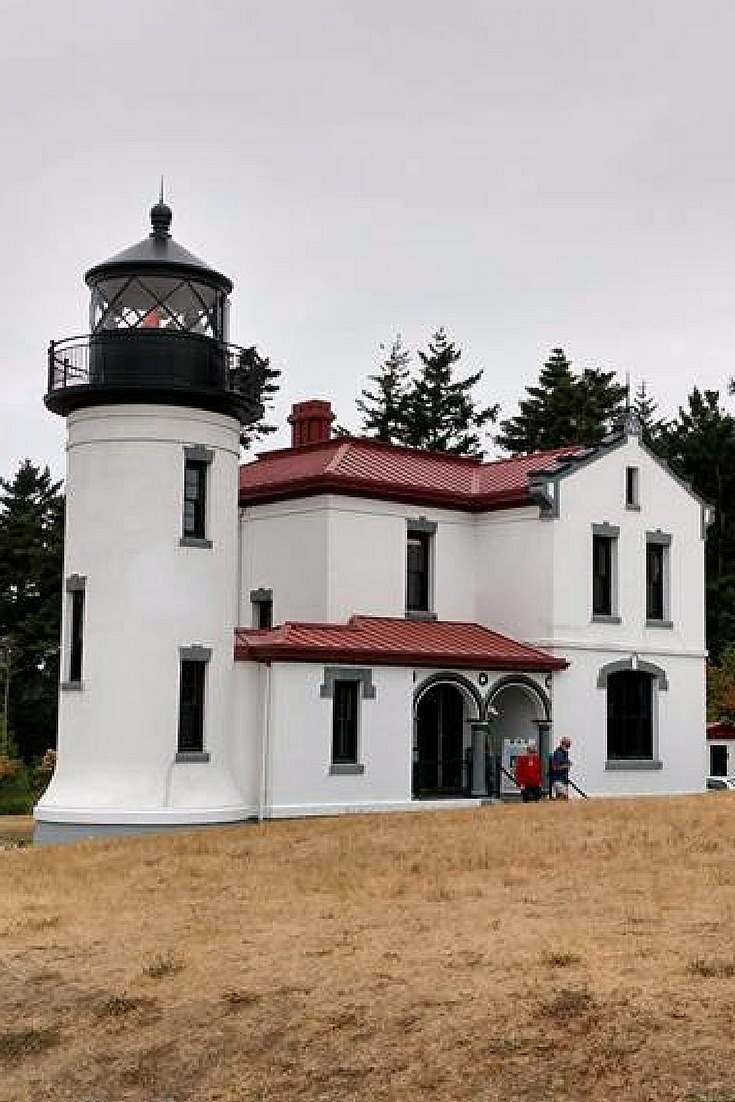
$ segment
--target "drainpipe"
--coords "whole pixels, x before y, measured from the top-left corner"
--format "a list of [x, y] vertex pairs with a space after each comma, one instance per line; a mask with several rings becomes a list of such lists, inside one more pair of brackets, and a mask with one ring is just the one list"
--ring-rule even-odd
[[257, 818], [259, 822], [263, 821], [267, 805], [267, 780], [270, 733], [271, 675], [271, 662], [266, 660], [264, 675], [264, 691], [261, 742], [261, 752]]

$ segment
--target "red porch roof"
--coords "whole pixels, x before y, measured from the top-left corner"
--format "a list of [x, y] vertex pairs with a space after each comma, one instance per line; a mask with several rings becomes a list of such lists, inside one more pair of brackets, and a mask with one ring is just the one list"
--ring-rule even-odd
[[712, 721], [707, 723], [706, 728], [706, 736], [708, 740], [735, 740], [735, 725], [728, 721]]
[[235, 631], [235, 659], [242, 660], [305, 661], [399, 665], [551, 672], [569, 666], [565, 660], [471, 622], [422, 621], [354, 615], [346, 625], [288, 622], [271, 630], [239, 629]]
[[486, 463], [478, 459], [392, 445], [374, 440], [351, 437], [338, 437], [327, 441], [263, 453], [254, 461], [240, 467], [240, 504], [247, 505], [321, 493], [339, 493], [477, 511], [522, 505], [529, 503], [529, 474], [538, 471], [555, 471], [563, 458], [583, 452], [581, 447], [567, 447]]

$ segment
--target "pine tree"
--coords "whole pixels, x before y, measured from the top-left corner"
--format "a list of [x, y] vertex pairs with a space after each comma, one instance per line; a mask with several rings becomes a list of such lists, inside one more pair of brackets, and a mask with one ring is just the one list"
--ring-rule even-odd
[[626, 388], [614, 381], [614, 373], [595, 368], [585, 368], [581, 375], [575, 375], [563, 349], [554, 347], [543, 367], [537, 385], [527, 387], [527, 397], [519, 402], [519, 414], [501, 423], [501, 432], [496, 439], [499, 446], [513, 454], [523, 454], [575, 444], [590, 445], [599, 442], [623, 414]]
[[691, 484], [698, 494], [715, 507], [715, 518], [707, 533], [706, 558], [707, 588], [707, 646], [715, 662], [727, 645], [735, 641], [735, 419], [722, 408], [718, 391], [694, 389], [688, 398], [687, 407], [682, 407], [662, 438], [662, 447], [675, 472]]
[[402, 339], [398, 333], [388, 353], [382, 343], [380, 348], [384, 358], [377, 373], [368, 377], [368, 382], [375, 385], [372, 390], [364, 388], [356, 402], [357, 407], [363, 415], [360, 431], [366, 435], [391, 443], [404, 443], [406, 439], [410, 352], [402, 346]]
[[662, 439], [667, 430], [668, 423], [665, 419], [657, 417], [658, 405], [649, 392], [645, 381], [642, 381], [636, 391], [631, 407], [638, 417], [642, 428], [642, 439], [646, 445], [656, 452], [662, 445]]
[[55, 744], [59, 660], [64, 501], [59, 484], [52, 481], [48, 468], [41, 470], [26, 459], [12, 481], [0, 480], [0, 637], [9, 648], [11, 666], [9, 726], [22, 757], [28, 762]]
[[246, 376], [264, 408], [264, 416], [254, 423], [243, 428], [240, 435], [241, 447], [246, 450], [259, 442], [265, 437], [277, 431], [277, 426], [265, 420], [269, 410], [273, 408], [275, 396], [279, 389], [280, 369], [272, 368], [268, 358], [261, 357], [255, 346], [242, 350], [239, 361], [239, 369], [246, 372]]
[[411, 446], [465, 455], [482, 456], [480, 430], [496, 420], [499, 407], [496, 405], [477, 410], [470, 393], [482, 377], [481, 370], [461, 380], [454, 379], [454, 369], [462, 354], [441, 327], [433, 335], [429, 342], [428, 351], [419, 353], [421, 364], [420, 372], [409, 392], [407, 405], [408, 413], [405, 442]]

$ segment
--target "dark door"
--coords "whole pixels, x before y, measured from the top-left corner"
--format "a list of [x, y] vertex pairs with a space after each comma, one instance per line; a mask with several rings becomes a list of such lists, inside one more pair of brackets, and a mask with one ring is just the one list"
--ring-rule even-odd
[[416, 743], [414, 757], [414, 776], [413, 781], [414, 795], [464, 795], [468, 788], [469, 763], [464, 758], [464, 704], [461, 692], [452, 685], [443, 684], [432, 687], [418, 702], [416, 717]]

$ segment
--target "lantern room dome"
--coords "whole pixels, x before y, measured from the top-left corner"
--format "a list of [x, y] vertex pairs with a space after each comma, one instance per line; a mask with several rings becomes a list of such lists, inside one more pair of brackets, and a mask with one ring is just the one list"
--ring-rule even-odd
[[93, 266], [85, 274], [85, 282], [91, 287], [103, 279], [146, 272], [152, 274], [179, 274], [183, 276], [192, 276], [223, 291], [228, 295], [232, 292], [233, 284], [226, 276], [212, 268], [204, 261], [177, 243], [170, 234], [170, 227], [173, 215], [170, 207], [161, 200], [151, 208], [150, 215], [152, 230], [147, 237], [103, 262]]

